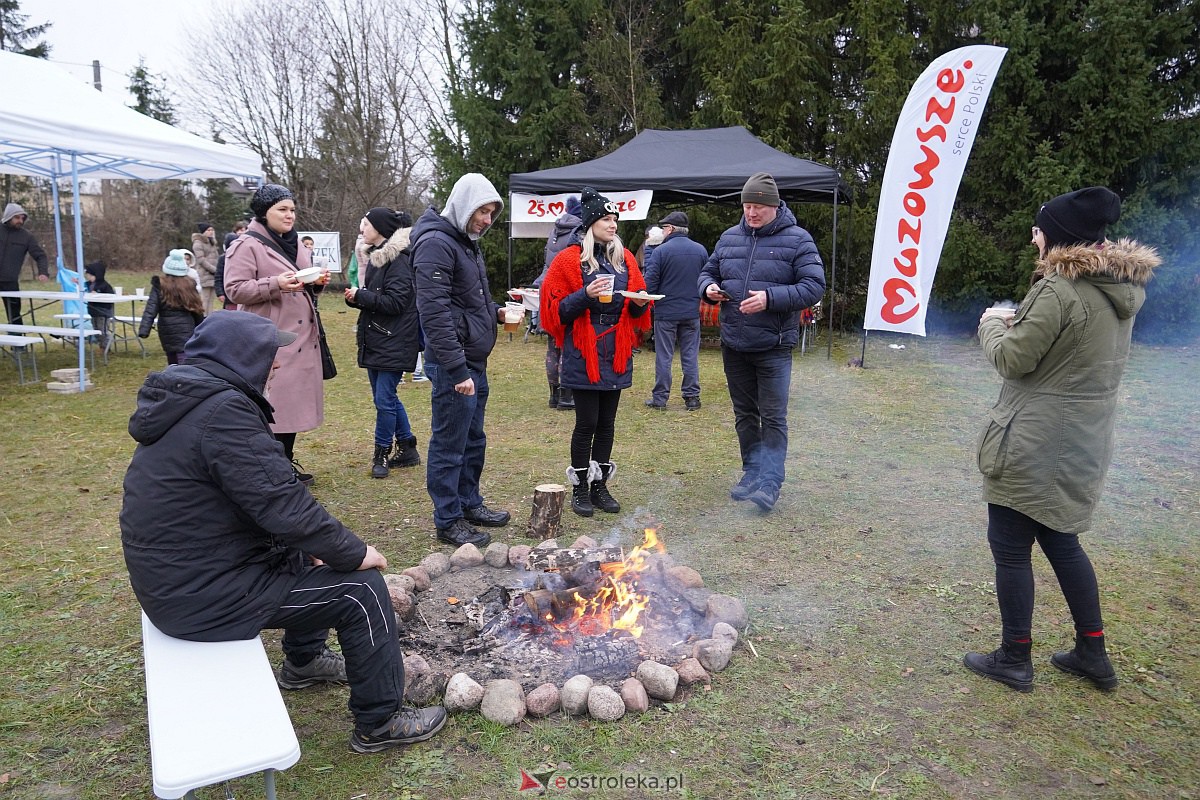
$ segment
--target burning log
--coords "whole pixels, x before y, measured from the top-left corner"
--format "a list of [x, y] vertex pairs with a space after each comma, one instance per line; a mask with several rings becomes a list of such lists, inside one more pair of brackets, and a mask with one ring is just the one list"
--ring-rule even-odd
[[552, 550], [540, 550], [535, 548], [529, 555], [528, 566], [529, 570], [555, 570], [561, 572], [567, 572], [589, 561], [604, 563], [620, 562], [624, 560], [624, 551], [619, 547], [603, 547], [592, 549], [564, 548]]
[[558, 537], [566, 491], [562, 484], [542, 484], [535, 487], [531, 515], [527, 529], [527, 537], [544, 541]]
[[527, 592], [523, 596], [526, 607], [533, 616], [540, 620], [547, 621], [558, 621], [570, 618], [579, 604], [576, 595], [580, 592], [580, 588], [572, 588], [563, 590], [555, 591], [544, 589], [537, 589]]

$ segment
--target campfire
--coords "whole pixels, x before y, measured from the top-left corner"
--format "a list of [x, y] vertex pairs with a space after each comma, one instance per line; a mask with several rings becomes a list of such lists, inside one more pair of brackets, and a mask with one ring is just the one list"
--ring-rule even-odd
[[585, 536], [563, 549], [552, 539], [533, 548], [492, 543], [483, 554], [468, 544], [449, 557], [437, 552], [398, 576], [388, 576], [398, 614], [405, 620], [400, 637], [414, 681], [431, 696], [443, 692], [450, 677], [464, 674], [475, 684], [513, 681], [523, 691], [562, 685], [579, 675], [599, 684], [620, 682], [639, 672], [647, 661], [670, 669], [695, 663], [700, 643], [711, 642], [716, 624], [724, 622], [736, 641], [735, 628], [745, 627], [745, 613], [740, 602], [705, 588], [698, 572], [675, 564], [653, 527], [646, 527], [641, 542], [627, 552], [616, 542], [600, 545]]

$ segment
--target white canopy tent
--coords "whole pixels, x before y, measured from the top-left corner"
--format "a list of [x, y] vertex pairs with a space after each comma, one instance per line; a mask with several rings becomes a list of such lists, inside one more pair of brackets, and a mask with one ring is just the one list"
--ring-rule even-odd
[[[261, 159], [248, 149], [215, 143], [146, 116], [84, 84], [65, 71], [47, 61], [0, 50], [0, 76], [5, 90], [0, 93], [0, 173], [51, 178], [59, 266], [62, 266], [62, 235], [58, 191], [58, 180], [70, 178], [72, 185], [76, 270], [83, 274], [82, 228], [79, 203], [79, 182], [82, 177], [155, 181], [164, 179], [261, 178]], [[80, 391], [84, 390], [84, 339], [79, 337]]]

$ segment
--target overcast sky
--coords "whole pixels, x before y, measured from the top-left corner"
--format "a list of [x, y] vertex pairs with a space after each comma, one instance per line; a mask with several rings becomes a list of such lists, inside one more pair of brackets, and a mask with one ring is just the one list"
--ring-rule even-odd
[[168, 92], [172, 89], [173, 78], [186, 63], [190, 28], [209, 17], [207, 3], [190, 0], [21, 0], [20, 12], [28, 16], [27, 25], [54, 23], [45, 36], [52, 48], [49, 59], [87, 84], [92, 82], [92, 60], [101, 62], [101, 80], [104, 91], [121, 93], [127, 105], [133, 100], [125, 99], [129, 73], [136, 67], [139, 57], [144, 57], [147, 69], [156, 78], [167, 79]]

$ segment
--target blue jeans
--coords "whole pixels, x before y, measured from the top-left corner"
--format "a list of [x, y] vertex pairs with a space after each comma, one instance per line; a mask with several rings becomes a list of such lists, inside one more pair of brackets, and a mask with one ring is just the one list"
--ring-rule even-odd
[[665, 403], [669, 397], [672, 380], [672, 365], [676, 344], [679, 350], [682, 372], [681, 394], [685, 398], [699, 397], [700, 392], [698, 358], [700, 339], [700, 322], [698, 318], [686, 320], [654, 320], [655, 363], [655, 382], [651, 398], [658, 403]]
[[402, 376], [401, 372], [384, 371], [368, 369], [367, 373], [376, 410], [375, 445], [383, 447], [390, 447], [393, 439], [401, 440], [411, 437], [411, 426], [405, 409], [397, 394], [397, 388]]
[[723, 364], [735, 417], [735, 430], [738, 438], [743, 470], [759, 476], [762, 481], [781, 485], [784, 479], [788, 439], [787, 413], [792, 365], [792, 352], [789, 347], [760, 352], [739, 351], [722, 346]]
[[486, 371], [468, 370], [475, 384], [475, 395], [467, 396], [455, 391], [453, 381], [438, 364], [431, 362], [427, 351], [425, 369], [432, 386], [431, 433], [427, 457], [427, 489], [434, 506], [434, 521], [437, 528], [445, 528], [463, 516], [464, 509], [478, 507], [484, 502], [478, 488], [485, 460], [486, 438], [484, 430], [485, 409], [489, 392]]

